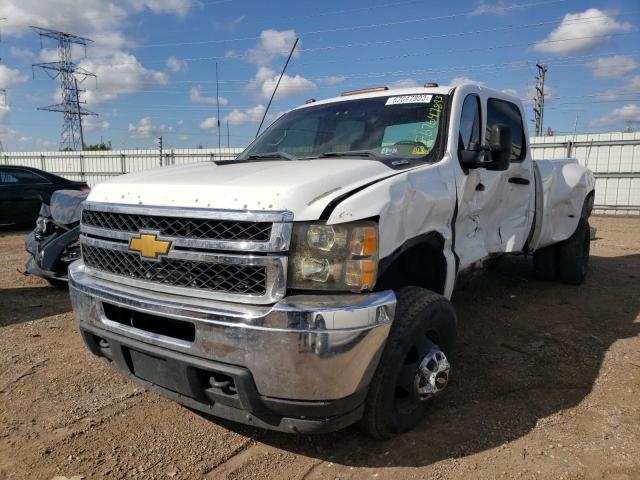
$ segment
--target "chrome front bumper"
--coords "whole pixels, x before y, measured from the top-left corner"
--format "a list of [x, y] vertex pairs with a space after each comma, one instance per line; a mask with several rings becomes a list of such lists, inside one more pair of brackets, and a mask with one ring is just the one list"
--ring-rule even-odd
[[[70, 293], [75, 314], [81, 325], [94, 332], [104, 331], [123, 338], [199, 358], [245, 368], [250, 372], [259, 396], [306, 401], [328, 401], [342, 399], [366, 389], [376, 368], [394, 317], [396, 299], [392, 290], [362, 295], [302, 295], [287, 297], [272, 306], [256, 306], [173, 295], [138, 289], [93, 277], [86, 273], [82, 261], [71, 264], [69, 271]], [[195, 337], [192, 342], [157, 334], [112, 321], [105, 316], [103, 302], [134, 311], [191, 323], [195, 326]]]

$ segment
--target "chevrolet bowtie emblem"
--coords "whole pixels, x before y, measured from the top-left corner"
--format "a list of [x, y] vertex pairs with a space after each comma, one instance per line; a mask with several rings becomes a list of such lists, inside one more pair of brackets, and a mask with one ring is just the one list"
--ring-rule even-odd
[[138, 252], [142, 258], [158, 260], [159, 255], [166, 255], [168, 252], [171, 245], [170, 241], [157, 240], [157, 234], [147, 233], [143, 233], [141, 232], [138, 238], [134, 237], [130, 239], [129, 246], [130, 251]]

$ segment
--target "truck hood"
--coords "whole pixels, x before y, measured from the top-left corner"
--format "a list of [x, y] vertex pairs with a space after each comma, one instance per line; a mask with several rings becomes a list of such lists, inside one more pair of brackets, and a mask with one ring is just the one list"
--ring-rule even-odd
[[120, 176], [92, 187], [88, 201], [139, 205], [244, 210], [292, 211], [296, 220], [316, 220], [330, 201], [360, 186], [399, 173], [379, 162], [367, 159], [346, 159], [342, 158], [293, 161], [266, 161], [219, 164], [209, 162], [162, 168]]

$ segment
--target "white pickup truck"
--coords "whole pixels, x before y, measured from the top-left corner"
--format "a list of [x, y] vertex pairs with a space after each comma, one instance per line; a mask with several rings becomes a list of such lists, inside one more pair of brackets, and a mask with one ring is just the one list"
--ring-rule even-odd
[[195, 410], [268, 429], [304, 433], [332, 431], [357, 422], [372, 436], [383, 439], [412, 428], [422, 419], [431, 400], [445, 389], [449, 379], [451, 354], [456, 335], [456, 314], [449, 300], [459, 279], [489, 260], [505, 254], [532, 255], [538, 277], [580, 285], [586, 275], [589, 255], [589, 216], [594, 201], [593, 174], [572, 159], [532, 161], [521, 101], [505, 93], [475, 85], [449, 87], [427, 84], [423, 88], [359, 90], [321, 101], [312, 100], [280, 117], [236, 159], [165, 168], [118, 177], [94, 187], [83, 207], [81, 230], [82, 259], [70, 266], [70, 294], [87, 348], [145, 386]]

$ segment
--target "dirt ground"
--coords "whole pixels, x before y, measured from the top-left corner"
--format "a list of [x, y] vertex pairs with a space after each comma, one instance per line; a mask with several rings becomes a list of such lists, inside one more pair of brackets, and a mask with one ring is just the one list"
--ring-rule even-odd
[[205, 418], [143, 389], [115, 373], [86, 350], [77, 331], [66, 291], [55, 289], [41, 279], [20, 275], [27, 257], [23, 247], [25, 231], [0, 230], [0, 479], [129, 478], [328, 479], [456, 479], [461, 478], [640, 479], [640, 218], [591, 218], [598, 234], [593, 242], [589, 277], [581, 288], [533, 280], [529, 259], [513, 257], [453, 295], [459, 318], [459, 344], [452, 361], [452, 380], [446, 393], [434, 404], [427, 419], [416, 430], [386, 442], [374, 442], [354, 428], [324, 436], [299, 436], [263, 431], [225, 421]]

